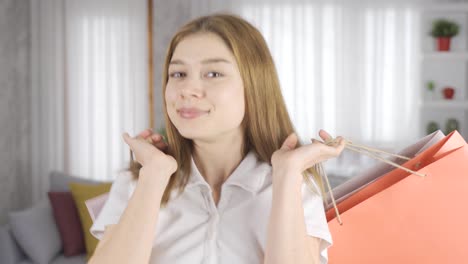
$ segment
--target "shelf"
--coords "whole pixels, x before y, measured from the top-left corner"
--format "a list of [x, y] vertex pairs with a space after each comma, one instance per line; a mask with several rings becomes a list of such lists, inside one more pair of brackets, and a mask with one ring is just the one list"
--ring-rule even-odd
[[431, 108], [450, 109], [468, 109], [468, 100], [460, 101], [462, 100], [456, 100], [458, 101], [453, 100], [449, 101], [450, 100], [439, 100], [435, 101], [427, 101], [423, 102], [423, 107], [427, 108]]
[[450, 52], [427, 52], [423, 53], [422, 58], [425, 59], [434, 59], [453, 60], [468, 60], [468, 52], [452, 52], [448, 51]]
[[[419, 56], [421, 71], [421, 88], [420, 115], [420, 135], [426, 134], [428, 122], [435, 122], [444, 130], [448, 120], [453, 118], [459, 122], [459, 131], [464, 138], [468, 140], [468, 2], [450, 3], [446, 1], [446, 3], [435, 3], [421, 6], [421, 52]], [[459, 34], [451, 40], [451, 51], [437, 51], [437, 40], [430, 35], [433, 23], [439, 19], [445, 19], [456, 22], [460, 27]], [[443, 90], [445, 86], [455, 87], [455, 95], [452, 100], [444, 99]], [[427, 81], [433, 81], [435, 85], [433, 92], [427, 90]]]

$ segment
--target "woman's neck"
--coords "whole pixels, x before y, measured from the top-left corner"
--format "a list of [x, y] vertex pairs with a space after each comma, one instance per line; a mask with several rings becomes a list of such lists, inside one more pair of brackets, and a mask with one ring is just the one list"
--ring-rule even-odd
[[193, 158], [196, 165], [201, 174], [210, 186], [213, 191], [220, 191], [222, 185], [242, 161], [244, 157], [243, 149], [244, 139], [242, 133], [236, 133], [228, 136], [223, 136], [215, 140], [194, 140], [194, 147]]

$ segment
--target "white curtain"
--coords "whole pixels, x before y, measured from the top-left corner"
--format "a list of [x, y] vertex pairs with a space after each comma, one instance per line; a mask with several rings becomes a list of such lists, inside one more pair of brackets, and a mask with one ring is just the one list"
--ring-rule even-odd
[[32, 135], [32, 168], [33, 198], [38, 199], [44, 197], [49, 186], [48, 175], [51, 170], [59, 170], [90, 179], [113, 180], [117, 171], [127, 166], [129, 158], [128, 148], [121, 139], [121, 135], [124, 131], [134, 134], [149, 126], [147, 83], [148, 78], [147, 57], [147, 17], [146, 0], [104, 0], [98, 1], [84, 0], [42, 0], [31, 2], [31, 30], [32, 34], [31, 53], [31, 82], [32, 92], [31, 96], [33, 128]]
[[418, 131], [408, 128], [417, 123], [417, 92], [418, 83], [417, 62], [419, 32], [417, 27], [418, 17], [416, 10], [406, 7], [379, 7], [338, 4], [285, 4], [269, 5], [266, 3], [243, 6], [241, 13], [260, 28], [269, 44], [276, 62], [284, 95], [288, 108], [298, 132], [304, 140], [315, 136], [318, 129], [323, 128], [335, 135], [339, 134], [356, 141], [382, 146], [387, 146], [410, 141], [417, 137]]
[[[302, 141], [309, 142], [311, 137], [318, 138], [317, 132], [321, 127], [335, 136], [341, 135], [353, 141], [392, 151], [395, 151], [419, 137], [418, 125], [419, 121], [419, 39], [421, 35], [419, 28], [419, 12], [416, 6], [388, 2], [384, 4], [349, 2], [320, 3], [300, 2], [270, 4], [266, 1], [243, 5], [239, 13], [250, 20], [261, 30], [270, 46], [279, 73], [283, 94], [291, 116]], [[330, 173], [349, 177], [375, 162], [366, 157], [347, 151], [337, 159], [327, 162]]]
[[[264, 0], [250, 1], [246, 0], [230, 1], [195, 0], [185, 5], [192, 17], [222, 11], [237, 13], [252, 23], [261, 31], [267, 42], [274, 58], [286, 103], [294, 124], [302, 142], [309, 142], [312, 137], [318, 138], [317, 132], [321, 127], [335, 136], [341, 135], [353, 141], [392, 151], [396, 150], [416, 139], [419, 135], [418, 127], [419, 117], [419, 72], [418, 61], [420, 32], [418, 5], [425, 1], [386, 1], [310, 1], [292, 0], [286, 1]], [[346, 151], [340, 158], [327, 163], [330, 172], [345, 176], [351, 176], [374, 162], [369, 159]], [[155, 10], [164, 17], [164, 10]]]

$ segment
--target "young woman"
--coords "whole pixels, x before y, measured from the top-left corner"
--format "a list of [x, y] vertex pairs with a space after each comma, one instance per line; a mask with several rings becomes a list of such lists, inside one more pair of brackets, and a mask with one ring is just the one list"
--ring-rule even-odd
[[[163, 72], [163, 89], [168, 145], [163, 144], [160, 136], [148, 130], [133, 138], [124, 132], [123, 138], [133, 152], [140, 166], [120, 174], [113, 185], [108, 199], [90, 232], [101, 241], [89, 263], [150, 263], [154, 264], [201, 263], [308, 263], [327, 263], [327, 249], [332, 243], [325, 216], [320, 189], [321, 182], [314, 167], [321, 162], [339, 155], [345, 146], [341, 137], [331, 144], [326, 144], [314, 139], [311, 144], [300, 146], [285, 106], [273, 60], [265, 42], [258, 30], [241, 18], [231, 15], [211, 15], [191, 21], [177, 32], [169, 46]], [[331, 139], [325, 131], [320, 131], [321, 140]]]

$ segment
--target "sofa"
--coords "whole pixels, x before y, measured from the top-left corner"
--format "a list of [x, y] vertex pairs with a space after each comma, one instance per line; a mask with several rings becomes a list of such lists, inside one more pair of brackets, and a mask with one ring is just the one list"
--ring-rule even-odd
[[[47, 198], [40, 201], [35, 202], [31, 208], [24, 209], [19, 212], [10, 212], [9, 217], [10, 223], [0, 227], [0, 264], [46, 264], [46, 262], [53, 264], [81, 264], [86, 263], [86, 253], [72, 256], [65, 256], [63, 250], [63, 245], [57, 227], [53, 224], [54, 218], [49, 200]], [[56, 192], [70, 192], [69, 183], [76, 183], [96, 186], [106, 182], [85, 179], [57, 171], [52, 171], [49, 176], [50, 178], [50, 186], [49, 191]], [[31, 256], [42, 259], [40, 261], [32, 261]], [[35, 217], [37, 219], [29, 219]], [[39, 226], [41, 230], [37, 230]]]

